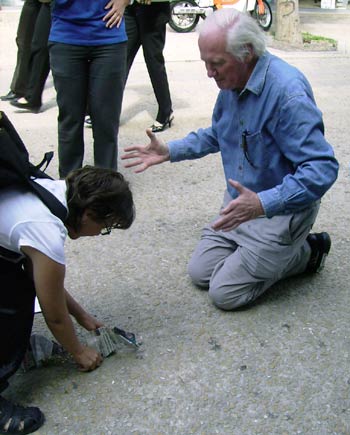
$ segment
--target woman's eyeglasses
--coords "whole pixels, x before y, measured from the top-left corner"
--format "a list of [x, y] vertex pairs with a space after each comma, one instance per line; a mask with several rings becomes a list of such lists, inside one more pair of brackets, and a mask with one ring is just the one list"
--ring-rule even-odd
[[106, 223], [105, 223], [105, 228], [102, 229], [100, 233], [102, 235], [109, 235], [113, 229], [121, 228], [123, 226], [119, 223], [110, 224]]

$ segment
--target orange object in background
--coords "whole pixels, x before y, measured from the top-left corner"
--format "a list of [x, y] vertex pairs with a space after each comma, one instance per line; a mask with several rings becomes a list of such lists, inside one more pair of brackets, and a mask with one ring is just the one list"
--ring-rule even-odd
[[[214, 4], [216, 9], [220, 9], [226, 7], [234, 7], [232, 6], [240, 2], [242, 0], [214, 0]], [[258, 8], [258, 14], [260, 15], [264, 15], [265, 11], [265, 7], [263, 1], [261, 0], [257, 0]]]
[[265, 12], [265, 8], [264, 4], [262, 0], [257, 0], [258, 6], [258, 13], [259, 15], [263, 15]]
[[225, 6], [231, 6], [239, 2], [241, 0], [214, 0], [214, 4], [217, 9], [220, 9], [224, 7]]

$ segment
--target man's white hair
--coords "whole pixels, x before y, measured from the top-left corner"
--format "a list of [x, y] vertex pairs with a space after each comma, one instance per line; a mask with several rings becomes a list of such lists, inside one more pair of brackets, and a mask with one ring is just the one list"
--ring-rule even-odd
[[226, 34], [226, 51], [231, 54], [238, 60], [243, 62], [248, 55], [251, 54], [258, 58], [266, 51], [266, 43], [265, 36], [260, 28], [254, 19], [248, 15], [232, 8], [224, 8], [216, 11], [206, 18], [199, 29], [199, 35], [207, 34], [218, 28], [223, 30]]

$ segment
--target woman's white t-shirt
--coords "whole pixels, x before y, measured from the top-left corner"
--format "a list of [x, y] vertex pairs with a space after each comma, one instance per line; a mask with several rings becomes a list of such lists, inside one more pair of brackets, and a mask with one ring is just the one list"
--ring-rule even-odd
[[[53, 260], [61, 264], [65, 264], [64, 244], [67, 236], [67, 230], [62, 221], [51, 213], [42, 201], [34, 194], [30, 192], [13, 187], [0, 190], [0, 245], [10, 250], [21, 253], [21, 246], [29, 246], [34, 248], [41, 252]], [[57, 197], [63, 205], [67, 206], [66, 199], [66, 184], [64, 180], [37, 179], [37, 182], [47, 189]]]

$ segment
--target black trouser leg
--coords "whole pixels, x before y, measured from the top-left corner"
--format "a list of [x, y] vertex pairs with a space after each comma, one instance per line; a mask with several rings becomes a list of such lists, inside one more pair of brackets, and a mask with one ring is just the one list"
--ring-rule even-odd
[[172, 104], [170, 94], [168, 81], [163, 53], [166, 36], [166, 24], [169, 20], [170, 12], [170, 2], [160, 2], [149, 5], [140, 5], [136, 3], [126, 8], [125, 17], [126, 28], [128, 39], [127, 70], [128, 74], [135, 56], [141, 44], [142, 45], [144, 57], [154, 92], [158, 105], [158, 112], [156, 120], [163, 124], [172, 112]]
[[94, 142], [94, 165], [98, 167], [108, 168], [117, 170], [118, 146], [118, 134], [125, 80], [126, 60], [127, 47], [126, 42], [98, 47], [94, 47], [91, 54], [91, 59], [89, 79], [89, 90], [88, 97], [90, 113], [92, 121], [92, 126]]
[[34, 313], [35, 289], [34, 284], [32, 280], [23, 269], [22, 263], [16, 264], [0, 259], [0, 277], [1, 281], [0, 304], [0, 392], [7, 387], [7, 379], [16, 372], [22, 361], [29, 343], [33, 323]]
[[46, 80], [50, 70], [48, 40], [51, 23], [51, 15], [50, 4], [42, 3], [35, 25], [35, 28], [31, 46], [31, 57], [29, 65], [30, 76], [25, 96], [28, 102], [33, 106], [40, 107], [42, 103], [42, 95]]
[[84, 155], [84, 119], [88, 102], [92, 123], [94, 142], [94, 166], [109, 168], [117, 170], [119, 120], [125, 80], [126, 50], [126, 43], [108, 44], [101, 46], [77, 46], [66, 44], [52, 43], [50, 47], [50, 62], [56, 91], [59, 110], [58, 124], [59, 154], [59, 173], [61, 178], [65, 177], [70, 171], [82, 166]]
[[153, 3], [145, 8], [146, 13], [140, 17], [139, 22], [142, 48], [147, 68], [155, 95], [158, 105], [158, 113], [156, 119], [159, 123], [164, 123], [167, 119], [172, 111], [172, 106], [167, 75], [163, 53], [166, 37], [166, 23], [168, 22], [170, 14], [170, 6], [169, 2], [161, 2], [159, 3]]
[[31, 44], [37, 17], [41, 7], [39, 0], [26, 0], [22, 8], [18, 27], [16, 41], [18, 49], [17, 54], [17, 60], [15, 69], [10, 87], [11, 90], [19, 96], [25, 96], [29, 78], [29, 65], [31, 54]]
[[141, 41], [139, 32], [135, 6], [128, 6], [125, 10], [124, 16], [125, 22], [125, 26], [128, 39], [127, 44], [127, 57], [126, 74], [125, 81], [126, 83], [129, 73], [130, 69], [133, 63], [135, 57], [141, 45]]
[[82, 167], [84, 155], [84, 118], [87, 104], [89, 66], [88, 47], [71, 46], [67, 44], [49, 43], [50, 63], [57, 95], [56, 96], [59, 110], [58, 123], [58, 145], [59, 167], [59, 174], [61, 178], [66, 177], [71, 170]]

